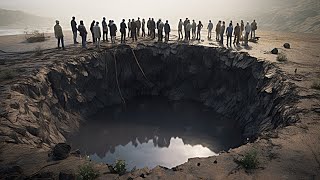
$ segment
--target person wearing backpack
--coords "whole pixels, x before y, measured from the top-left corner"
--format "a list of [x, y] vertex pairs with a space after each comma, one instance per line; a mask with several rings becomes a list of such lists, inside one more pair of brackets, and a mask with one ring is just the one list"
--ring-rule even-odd
[[86, 48], [87, 31], [84, 25], [84, 23], [81, 19], [80, 24], [78, 27], [78, 30], [82, 39], [82, 47], [85, 48]]

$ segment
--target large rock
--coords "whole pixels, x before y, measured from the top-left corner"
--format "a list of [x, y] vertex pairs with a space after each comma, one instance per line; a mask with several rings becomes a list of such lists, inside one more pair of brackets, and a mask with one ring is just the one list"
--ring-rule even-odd
[[285, 43], [283, 46], [285, 47], [283, 48], [290, 49], [291, 47], [289, 43]]
[[52, 158], [55, 160], [61, 160], [66, 159], [69, 155], [71, 148], [71, 146], [65, 143], [60, 143], [56, 145], [53, 149], [52, 154]]

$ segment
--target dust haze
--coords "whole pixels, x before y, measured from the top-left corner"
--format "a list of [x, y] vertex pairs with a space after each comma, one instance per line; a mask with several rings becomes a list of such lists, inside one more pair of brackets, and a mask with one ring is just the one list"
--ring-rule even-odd
[[[72, 16], [76, 16], [77, 20], [84, 20], [86, 25], [90, 25], [92, 20], [96, 20], [101, 21], [103, 17], [114, 20], [118, 25], [122, 19], [137, 18], [137, 17], [146, 18], [152, 17], [158, 19], [168, 20], [175, 29], [179, 19], [189, 18], [197, 21], [201, 20], [206, 25], [210, 19], [215, 23], [220, 20], [239, 22], [242, 18], [245, 21], [257, 20], [260, 28], [284, 31], [318, 33], [320, 30], [320, 0], [271, 0], [267, 1], [263, 0], [231, 0], [227, 1], [215, 0], [164, 0], [160, 1], [152, 0], [94, 0], [91, 1], [85, 0], [3, 0], [0, 3], [0, 9], [17, 10], [43, 17], [51, 18], [50, 26], [53, 24], [55, 19], [59, 20], [65, 29], [70, 29], [69, 24]], [[0, 18], [0, 26], [3, 26]]]

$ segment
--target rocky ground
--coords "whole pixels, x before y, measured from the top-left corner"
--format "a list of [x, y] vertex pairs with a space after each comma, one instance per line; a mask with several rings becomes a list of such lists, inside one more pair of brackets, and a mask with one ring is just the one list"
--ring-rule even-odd
[[[311, 87], [313, 83], [320, 80], [320, 69], [319, 62], [320, 50], [319, 46], [320, 40], [320, 35], [270, 32], [257, 32], [260, 37], [259, 43], [251, 43], [248, 48], [240, 47], [229, 48], [235, 51], [246, 52], [259, 59], [272, 62], [286, 75], [286, 81], [296, 85], [298, 102], [294, 105], [298, 110], [299, 122], [263, 134], [255, 141], [222, 153], [218, 157], [200, 158], [195, 158], [173, 169], [167, 169], [163, 167], [158, 167], [152, 170], [146, 169], [139, 170], [120, 176], [111, 173], [106, 165], [94, 164], [100, 172], [100, 179], [222, 179], [320, 179], [320, 91]], [[6, 36], [0, 38], [0, 69], [1, 77], [0, 96], [2, 105], [10, 96], [8, 86], [17, 82], [19, 78], [40, 71], [44, 67], [59, 62], [63, 62], [70, 58], [74, 58], [95, 52], [91, 44], [89, 50], [83, 50], [77, 46], [69, 45], [66, 51], [55, 50], [55, 39], [51, 38], [43, 43], [32, 44], [20, 43], [24, 40], [22, 36]], [[47, 172], [52, 172], [56, 175], [66, 170], [66, 174], [76, 171], [79, 165], [86, 163], [85, 158], [73, 155], [64, 160], [56, 161], [50, 161], [48, 154], [49, 146], [37, 147], [20, 144], [13, 144], [11, 139], [1, 139], [0, 167], [0, 173], [21, 174], [31, 177], [53, 177]], [[258, 168], [253, 170], [245, 170], [234, 161], [241, 158], [253, 149], [257, 151], [259, 162]], [[284, 62], [278, 62], [275, 55], [269, 52], [276, 47], [287, 55], [288, 60]], [[217, 42], [204, 39], [203, 41], [193, 41], [189, 44], [205, 46], [220, 46]], [[281, 46], [286, 42], [290, 43], [292, 49], [286, 49]], [[151, 44], [151, 40], [139, 39], [141, 43]], [[103, 48], [110, 48], [112, 44], [102, 43]], [[172, 43], [182, 43], [176, 41], [176, 36], [172, 36]], [[70, 36], [67, 32], [66, 43], [70, 43]], [[7, 117], [0, 111], [1, 121]], [[39, 45], [43, 50], [32, 51]], [[135, 47], [137, 43], [129, 43], [130, 46]], [[17, 108], [13, 104], [12, 108]]]

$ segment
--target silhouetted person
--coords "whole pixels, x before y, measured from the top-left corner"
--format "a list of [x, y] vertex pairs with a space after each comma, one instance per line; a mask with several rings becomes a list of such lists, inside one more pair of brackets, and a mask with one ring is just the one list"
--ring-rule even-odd
[[112, 43], [115, 44], [116, 33], [117, 31], [117, 27], [113, 20], [112, 19], [110, 27], [111, 39]]
[[168, 42], [169, 40], [169, 38], [171, 30], [170, 26], [167, 19], [166, 22], [164, 26], [165, 36], [165, 42]]
[[106, 20], [106, 19], [107, 18], [103, 17], [102, 25], [103, 33], [103, 42], [107, 41], [108, 43], [108, 26]]
[[99, 22], [96, 22], [96, 24], [93, 28], [94, 37], [95, 41], [95, 45], [99, 50], [100, 48], [100, 44], [101, 34], [101, 30], [99, 24]]
[[140, 36], [141, 22], [139, 16], [137, 22], [136, 20], [137, 30], [137, 36], [140, 37]]
[[192, 26], [190, 22], [190, 20], [188, 20], [186, 26], [186, 36], [187, 34], [186, 38], [189, 42], [191, 39], [191, 32]]
[[82, 39], [82, 47], [85, 48], [86, 48], [87, 31], [82, 20], [81, 19], [80, 24], [78, 27], [78, 30]]
[[200, 20], [199, 23], [197, 26], [197, 38], [196, 39], [200, 41], [201, 39], [201, 31], [203, 27], [203, 25]]
[[95, 20], [93, 20], [90, 26], [90, 29], [92, 36], [93, 43], [95, 43], [94, 34], [93, 32], [93, 28], [95, 24]]
[[159, 29], [159, 24], [161, 20], [160, 19], [158, 20], [156, 26], [157, 24], [156, 28]]
[[251, 27], [248, 21], [245, 27], [245, 39], [244, 37], [245, 41], [245, 44], [243, 45], [248, 46], [248, 43], [249, 35], [251, 31]]
[[129, 38], [133, 37], [131, 35], [131, 20], [129, 18], [128, 23], [128, 37], [131, 37]]
[[111, 43], [112, 41], [112, 31], [111, 33], [112, 20], [109, 20], [108, 26], [110, 35]]
[[71, 26], [73, 34], [73, 38], [74, 44], [78, 44], [77, 39], [77, 30], [78, 32], [77, 28], [77, 24], [75, 20], [75, 17], [72, 17], [71, 24]]
[[159, 19], [158, 28], [158, 41], [161, 42], [163, 41], [163, 33], [164, 25], [162, 21], [160, 20], [162, 19]]
[[187, 29], [188, 21], [190, 23], [188, 19], [187, 17], [183, 24], [184, 26], [185, 36], [186, 40], [188, 36], [187, 33]]
[[156, 25], [153, 17], [150, 25], [151, 35], [152, 39], [155, 39], [155, 33]]
[[220, 29], [220, 42], [223, 46], [224, 38], [225, 27], [225, 23], [223, 20], [223, 22]]
[[[230, 43], [230, 46], [231, 48], [232, 43], [232, 38], [233, 28], [232, 23], [230, 23], [226, 30], [227, 39], [227, 45], [228, 47]], [[230, 42], [229, 44], [228, 42], [230, 41]]]
[[63, 51], [65, 49], [64, 44], [64, 37], [63, 33], [62, 28], [60, 25], [58, 20], [56, 20], [56, 25], [54, 27], [54, 32], [56, 39], [57, 37], [58, 43], [58, 49], [60, 49], [60, 41], [62, 46]]
[[121, 43], [125, 43], [126, 41], [126, 31], [127, 25], [126, 27], [125, 19], [123, 19], [121, 24], [120, 25], [121, 39]]
[[208, 39], [211, 39], [212, 32], [213, 28], [213, 24], [210, 19], [209, 22], [207, 29], [208, 29]]
[[256, 37], [255, 32], [257, 29], [257, 24], [255, 20], [251, 23], [251, 39]]
[[237, 23], [236, 27], [234, 29], [234, 34], [235, 36], [233, 44], [237, 43], [235, 44], [238, 46], [239, 45], [240, 37], [241, 29], [239, 25], [239, 23]]
[[145, 31], [145, 19], [142, 19], [142, 27], [141, 25], [142, 33], [142, 37], [145, 37], [146, 36]]
[[151, 22], [151, 18], [149, 18], [149, 20], [147, 22], [148, 36], [152, 35], [151, 34], [150, 28]]
[[193, 20], [192, 25], [192, 39], [195, 39], [196, 37], [196, 31], [197, 25], [195, 21], [196, 20]]
[[243, 40], [241, 41], [244, 41], [244, 35], [243, 37], [244, 27], [244, 23], [242, 19], [241, 21], [240, 34], [241, 36], [239, 37]]
[[178, 24], [178, 37], [179, 35], [178, 40], [183, 39], [183, 35], [182, 31], [183, 23], [181, 18]]
[[133, 20], [135, 19], [132, 19], [131, 24], [131, 35], [133, 42], [136, 41], [137, 41], [137, 25], [135, 21]]
[[221, 41], [221, 37], [220, 39], [221, 35], [221, 21], [219, 21], [216, 26], [216, 41]]

